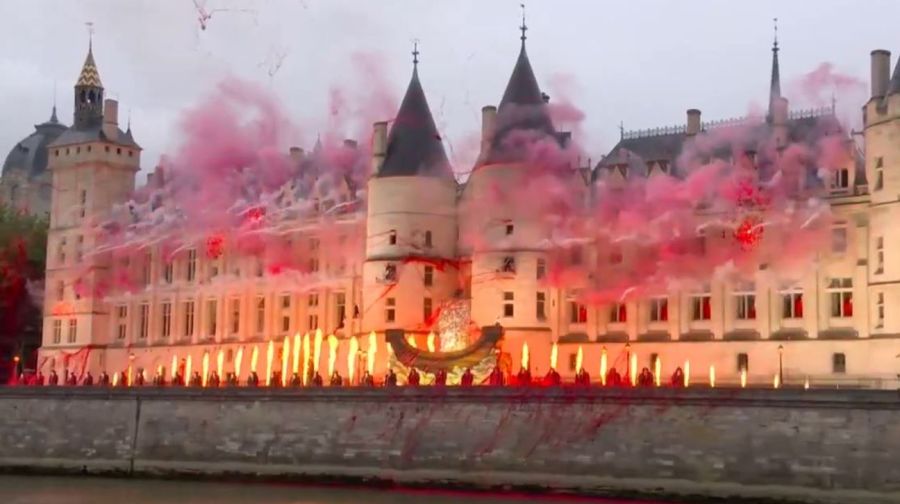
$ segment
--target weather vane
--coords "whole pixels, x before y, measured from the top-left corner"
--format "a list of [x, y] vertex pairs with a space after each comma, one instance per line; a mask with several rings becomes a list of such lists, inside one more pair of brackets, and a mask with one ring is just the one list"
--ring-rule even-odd
[[522, 12], [522, 24], [520, 27], [521, 33], [522, 31], [521, 40], [524, 42], [526, 39], [526, 33], [527, 29], [526, 20], [526, 16], [525, 3], [520, 4]]
[[94, 23], [91, 21], [86, 21], [85, 24], [87, 28], [89, 36], [89, 48], [92, 48], [92, 40], [94, 32]]
[[774, 31], [774, 47], [777, 48], [778, 46], [778, 19], [776, 16], [774, 19], [773, 17]]
[[412, 52], [414, 65], [417, 65], [419, 61], [418, 58], [419, 54], [418, 47], [419, 40], [420, 39], [417, 38], [413, 39], [414, 49]]

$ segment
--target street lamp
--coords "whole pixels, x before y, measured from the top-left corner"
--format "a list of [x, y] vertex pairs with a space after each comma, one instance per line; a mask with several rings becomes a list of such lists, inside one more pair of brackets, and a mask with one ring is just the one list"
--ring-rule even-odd
[[783, 372], [783, 349], [784, 351], [783, 345], [778, 345], [779, 359], [779, 383], [782, 387], [784, 385]]

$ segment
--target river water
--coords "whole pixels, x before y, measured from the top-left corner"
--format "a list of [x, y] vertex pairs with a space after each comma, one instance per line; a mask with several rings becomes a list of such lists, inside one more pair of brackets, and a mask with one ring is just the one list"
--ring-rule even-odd
[[247, 484], [92, 478], [84, 477], [40, 477], [0, 476], [0, 503], [7, 504], [358, 504], [456, 504], [463, 502], [470, 504], [579, 503], [616, 504], [627, 504], [622, 501], [559, 497], [535, 497], [519, 495], [479, 494], [438, 491], [415, 491], [368, 489], [345, 489], [287, 485]]

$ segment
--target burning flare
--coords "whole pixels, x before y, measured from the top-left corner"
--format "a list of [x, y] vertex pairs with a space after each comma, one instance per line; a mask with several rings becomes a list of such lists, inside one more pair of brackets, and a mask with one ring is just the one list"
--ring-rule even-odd
[[607, 367], [608, 367], [607, 356], [607, 351], [605, 346], [601, 349], [600, 370], [600, 377], [601, 383], [604, 387], [606, 385]]
[[337, 354], [339, 342], [335, 335], [332, 334], [328, 336], [329, 351], [328, 366], [328, 375], [330, 376], [334, 374]]
[[112, 386], [114, 387], [118, 386], [119, 377], [119, 373], [114, 373], [113, 375], [112, 382]]
[[530, 361], [529, 350], [527, 342], [523, 342], [521, 362], [522, 369], [529, 369]]
[[208, 382], [209, 368], [209, 352], [205, 351], [203, 355], [202, 362], [202, 370], [201, 383], [202, 387], [206, 387]]
[[303, 336], [303, 381], [304, 385], [308, 384], [310, 369], [311, 354], [310, 343], [310, 336], [308, 332]]
[[635, 386], [637, 382], [637, 366], [638, 368], [637, 354], [632, 352], [630, 356], [629, 377], [631, 386]]
[[746, 368], [742, 368], [740, 374], [740, 384], [741, 388], [746, 388], [747, 384], [747, 372]]
[[321, 329], [316, 329], [314, 343], [313, 367], [314, 372], [318, 373], [320, 365], [321, 350], [323, 338], [323, 334]]
[[434, 352], [435, 350], [435, 334], [433, 331], [428, 333], [427, 340], [427, 348], [429, 352]]
[[217, 376], [219, 377], [220, 381], [224, 375], [224, 350], [220, 349], [217, 356]]
[[258, 358], [259, 354], [258, 345], [254, 345], [251, 355], [251, 363], [250, 372], [253, 373], [257, 372]]
[[192, 363], [192, 357], [193, 356], [189, 355], [187, 357], [185, 370], [185, 374], [184, 378], [186, 384], [190, 382]]
[[550, 360], [550, 367], [555, 370], [557, 368], [558, 354], [558, 346], [556, 342], [554, 342], [551, 347]]
[[808, 376], [805, 378], [804, 385], [804, 390], [808, 390], [810, 387], [810, 382]]
[[709, 372], [709, 380], [710, 386], [711, 388], [715, 388], [716, 384], [716, 378], [715, 367], [714, 365], [710, 365]]
[[271, 386], [272, 374], [273, 370], [272, 368], [274, 356], [274, 341], [270, 340], [268, 345], [266, 359], [266, 386]]
[[292, 373], [297, 374], [299, 373], [301, 344], [301, 337], [299, 333], [295, 333], [293, 341], [293, 357], [292, 355], [293, 360]]
[[377, 350], [377, 338], [376, 333], [372, 331], [369, 336], [369, 340], [367, 350], [367, 370], [370, 375], [374, 375], [375, 369], [375, 361]]
[[774, 377], [773, 386], [774, 389], [779, 389], [781, 384], [780, 381], [780, 377], [778, 373], [776, 373]]
[[352, 386], [355, 375], [357, 364], [356, 360], [359, 352], [359, 342], [357, 337], [353, 336], [349, 342], [349, 348], [347, 358], [348, 379], [351, 386]]
[[282, 387], [286, 386], [288, 382], [288, 376], [289, 360], [291, 355], [290, 346], [291, 339], [289, 335], [284, 337], [282, 349], [281, 382]]
[[130, 363], [127, 369], [127, 374], [126, 378], [127, 382], [126, 385], [128, 386], [132, 386], [134, 382], [132, 377], [133, 375], [133, 367]]
[[235, 377], [239, 379], [241, 374], [242, 368], [243, 354], [244, 348], [243, 346], [238, 349], [235, 359], [234, 369]]
[[657, 356], [654, 363], [654, 378], [656, 387], [661, 387], [661, 357]]
[[684, 387], [686, 388], [689, 386], [690, 382], [690, 364], [689, 360], [685, 360], [684, 371]]
[[407, 337], [407, 341], [409, 345], [413, 348], [417, 348], [417, 347], [414, 335], [413, 336], [412, 334]]
[[576, 363], [575, 368], [576, 372], [578, 372], [582, 369], [583, 365], [583, 350], [581, 345], [578, 346], [576, 357]]
[[172, 359], [172, 363], [170, 371], [171, 379], [175, 379], [177, 373], [178, 365], [177, 354], [173, 354]]

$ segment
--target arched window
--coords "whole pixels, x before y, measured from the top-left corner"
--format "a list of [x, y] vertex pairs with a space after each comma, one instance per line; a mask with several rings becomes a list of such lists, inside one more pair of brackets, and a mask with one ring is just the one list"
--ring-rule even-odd
[[9, 194], [10, 204], [14, 205], [17, 201], [18, 197], [19, 187], [17, 184], [13, 184], [10, 189]]
[[91, 90], [88, 94], [88, 103], [92, 104], [95, 103], [95, 95], [93, 90]]
[[425, 231], [424, 239], [424, 243], [425, 247], [430, 248], [432, 247], [432, 232], [430, 231]]
[[80, 101], [81, 103], [85, 103], [87, 99], [87, 94], [85, 90], [82, 90], [80, 94]]

